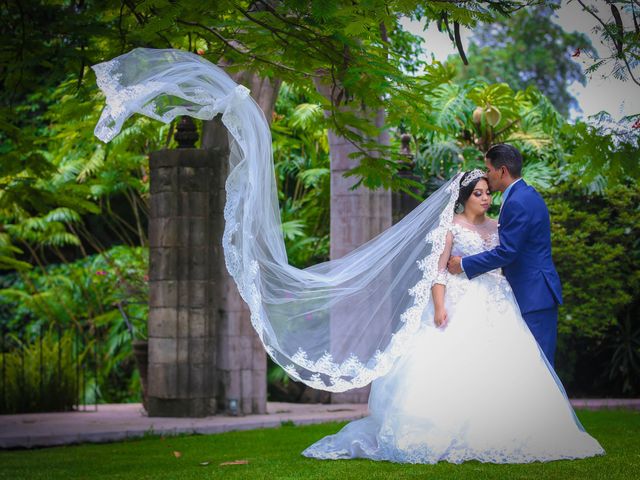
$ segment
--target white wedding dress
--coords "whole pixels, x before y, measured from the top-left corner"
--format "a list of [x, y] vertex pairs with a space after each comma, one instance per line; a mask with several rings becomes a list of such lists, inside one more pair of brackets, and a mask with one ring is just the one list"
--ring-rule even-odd
[[[229, 174], [226, 180], [225, 226], [222, 237], [225, 265], [251, 312], [251, 322], [270, 357], [294, 379], [316, 388], [338, 393], [373, 383], [369, 403], [371, 415], [310, 446], [303, 454], [319, 458], [366, 458], [404, 462], [424, 462], [477, 460], [508, 463], [585, 457], [604, 453], [599, 444], [585, 432], [575, 416], [562, 387], [523, 320], [507, 281], [496, 271], [471, 279], [449, 275], [444, 268], [451, 252], [461, 255], [475, 254], [497, 245], [496, 222], [489, 221], [477, 228], [452, 222], [462, 172], [450, 179], [399, 222], [343, 257], [302, 269], [289, 265], [284, 242], [272, 154], [270, 129], [264, 115], [245, 87], [236, 84], [223, 70], [197, 55], [180, 50], [139, 48], [93, 67], [98, 85], [105, 96], [105, 106], [94, 133], [106, 143], [118, 135], [126, 120], [135, 113], [169, 123], [183, 114], [209, 121], [219, 114], [229, 133]], [[432, 282], [446, 283], [445, 304], [450, 318], [445, 328], [435, 328], [430, 296]]]
[[325, 437], [305, 450], [302, 455], [322, 459], [365, 458], [407, 463], [461, 462], [471, 460], [498, 463], [520, 463], [580, 458], [603, 454], [604, 450], [583, 428], [575, 415], [562, 386], [523, 320], [509, 284], [499, 271], [493, 271], [469, 280], [463, 274], [451, 275], [444, 269], [449, 255], [471, 255], [493, 248], [498, 242], [496, 222], [489, 219], [479, 226], [464, 224], [458, 216], [451, 226], [439, 264], [440, 274], [435, 282], [446, 284], [445, 304], [449, 320], [444, 328], [435, 327], [432, 301], [424, 311], [419, 329], [389, 373], [373, 382], [369, 400], [369, 416], [350, 423], [336, 434]]

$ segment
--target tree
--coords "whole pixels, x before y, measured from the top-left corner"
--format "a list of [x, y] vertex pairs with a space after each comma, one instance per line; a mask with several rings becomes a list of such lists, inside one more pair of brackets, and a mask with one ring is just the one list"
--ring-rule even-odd
[[612, 75], [616, 78], [630, 81], [640, 87], [640, 78], [636, 69], [640, 63], [640, 2], [633, 0], [611, 1], [612, 0], [596, 1], [576, 0], [584, 12], [595, 20], [594, 32], [599, 33], [603, 42], [608, 48], [610, 55], [602, 58], [594, 57], [595, 62], [588, 68], [587, 73], [603, 70], [605, 66], [611, 65], [610, 73], [604, 75]]
[[[505, 20], [489, 24], [480, 24], [475, 30], [469, 50], [469, 64], [465, 66], [459, 65], [458, 78], [462, 80], [482, 79], [490, 83], [507, 83], [513, 90], [525, 90], [529, 85], [534, 85], [548, 98], [562, 115], [567, 116], [571, 108], [578, 108], [578, 103], [568, 91], [568, 86], [575, 81], [586, 84], [586, 79], [579, 64], [571, 57], [577, 53], [591, 54], [595, 51], [592, 47], [589, 39], [584, 33], [567, 33], [550, 19], [554, 11], [552, 7], [543, 5], [522, 10]], [[454, 59], [454, 63], [461, 64]]]

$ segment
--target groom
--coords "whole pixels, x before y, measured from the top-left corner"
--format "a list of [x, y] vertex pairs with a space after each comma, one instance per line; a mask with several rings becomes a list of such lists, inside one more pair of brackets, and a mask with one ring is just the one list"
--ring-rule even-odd
[[511, 286], [524, 319], [550, 363], [553, 367], [556, 343], [557, 329], [558, 305], [562, 303], [561, 283], [553, 263], [551, 255], [550, 222], [548, 210], [540, 194], [521, 179], [522, 155], [516, 148], [507, 144], [498, 144], [489, 149], [485, 156], [488, 182], [491, 190], [504, 192], [498, 221], [499, 245], [492, 250], [463, 258], [454, 256], [449, 259], [448, 268], [451, 274], [465, 273], [469, 279], [501, 267]]

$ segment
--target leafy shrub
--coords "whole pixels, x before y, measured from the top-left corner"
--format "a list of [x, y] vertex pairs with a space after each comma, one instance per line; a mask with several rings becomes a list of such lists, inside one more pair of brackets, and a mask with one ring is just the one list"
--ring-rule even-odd
[[608, 191], [606, 195], [596, 195], [585, 193], [567, 181], [545, 194], [552, 222], [553, 258], [563, 283], [564, 305], [560, 308], [558, 358], [556, 362], [561, 376], [572, 393], [584, 395], [628, 395], [640, 393], [640, 189], [637, 184], [621, 185]]
[[71, 410], [78, 400], [78, 390], [81, 386], [84, 372], [79, 372], [76, 368], [77, 363], [82, 363], [86, 354], [89, 350], [89, 346], [83, 347], [81, 351], [76, 350], [75, 336], [70, 330], [59, 336], [50, 328], [39, 337], [35, 337], [29, 341], [23, 343], [14, 335], [10, 337], [15, 347], [11, 351], [3, 352], [0, 358], [0, 390], [3, 394], [0, 398], [0, 413], [7, 414], [29, 412], [62, 411]]
[[[0, 310], [3, 314], [3, 327], [14, 337], [34, 338], [41, 327], [55, 326], [64, 329], [72, 328], [83, 335], [89, 335], [95, 342], [95, 354], [85, 359], [83, 369], [97, 370], [96, 386], [98, 401], [107, 402], [134, 401], [139, 399], [139, 379], [132, 357], [131, 339], [145, 337], [148, 314], [148, 288], [146, 278], [148, 267], [148, 249], [119, 246], [98, 255], [89, 256], [72, 263], [52, 265], [4, 277], [2, 284], [8, 288], [0, 289]], [[93, 395], [93, 388], [88, 392]]]

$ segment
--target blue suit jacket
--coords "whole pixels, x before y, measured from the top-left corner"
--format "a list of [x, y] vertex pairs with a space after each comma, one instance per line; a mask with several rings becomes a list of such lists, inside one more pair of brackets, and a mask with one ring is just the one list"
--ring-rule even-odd
[[494, 269], [501, 268], [514, 293], [522, 314], [534, 311], [552, 308], [557, 304], [562, 304], [562, 294], [561, 283], [551, 257], [551, 242], [549, 213], [543, 199], [535, 189], [522, 180], [514, 184], [501, 210], [498, 227], [500, 245], [492, 250], [471, 256], [464, 257], [463, 264], [466, 275], [470, 279]]

